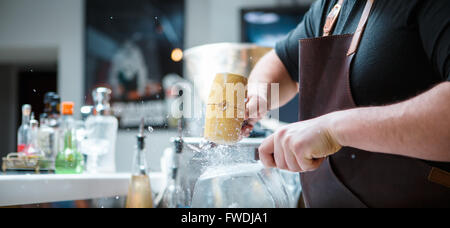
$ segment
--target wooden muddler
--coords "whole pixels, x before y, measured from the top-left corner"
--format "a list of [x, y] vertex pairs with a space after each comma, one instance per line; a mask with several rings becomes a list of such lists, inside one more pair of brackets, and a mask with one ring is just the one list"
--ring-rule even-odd
[[204, 137], [208, 140], [217, 144], [223, 144], [228, 145], [237, 143], [240, 139], [240, 134], [242, 126], [244, 122], [245, 112], [245, 101], [247, 94], [246, 90], [247, 84], [247, 78], [240, 75], [228, 73], [218, 73], [215, 78], [209, 94], [206, 110], [206, 117], [204, 133]]

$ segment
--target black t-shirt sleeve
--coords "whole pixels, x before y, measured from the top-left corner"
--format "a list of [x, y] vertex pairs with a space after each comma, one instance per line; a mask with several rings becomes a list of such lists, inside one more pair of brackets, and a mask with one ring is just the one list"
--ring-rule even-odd
[[319, 35], [316, 28], [320, 27], [320, 22], [321, 18], [322, 10], [326, 1], [321, 0], [320, 1], [316, 1], [305, 15], [301, 23], [293, 30], [282, 40], [277, 43], [275, 49], [276, 53], [286, 68], [289, 73], [291, 77], [294, 81], [298, 81], [298, 76], [299, 48], [299, 40], [301, 39], [317, 37]]
[[423, 5], [420, 6], [418, 17], [418, 23], [420, 35], [422, 40], [424, 49], [434, 67], [444, 80], [450, 81], [450, 8], [450, 0], [431, 0], [429, 1], [424, 1]]

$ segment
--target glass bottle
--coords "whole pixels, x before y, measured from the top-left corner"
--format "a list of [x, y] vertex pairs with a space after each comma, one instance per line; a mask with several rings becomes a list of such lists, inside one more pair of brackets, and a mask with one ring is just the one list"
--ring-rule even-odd
[[[167, 182], [159, 208], [188, 208], [190, 204], [190, 193], [187, 188], [183, 188], [181, 181], [181, 177], [179, 174], [180, 169], [178, 165], [174, 165], [171, 167], [167, 178]], [[173, 156], [174, 162], [173, 164], [177, 163], [179, 154], [174, 153]]]
[[31, 105], [27, 104], [26, 104], [22, 106], [22, 121], [21, 125], [18, 130], [17, 137], [17, 151], [18, 153], [23, 155], [27, 155], [28, 148], [30, 143], [30, 137], [31, 133], [30, 122], [31, 109]]
[[58, 95], [54, 92], [50, 92], [45, 94], [44, 101], [44, 112], [40, 118], [40, 125], [38, 135], [38, 145], [45, 157], [45, 158], [50, 165], [50, 168], [54, 168], [54, 161], [58, 152], [58, 132], [60, 117], [59, 113], [60, 99]]
[[50, 105], [50, 111], [48, 117], [48, 122], [49, 126], [55, 129], [58, 129], [61, 121], [60, 113], [61, 113], [60, 107], [61, 105], [61, 100], [59, 96], [60, 95], [54, 94], [51, 100]]
[[[182, 118], [178, 122], [178, 136], [172, 140], [174, 146], [170, 154], [167, 159], [168, 159], [167, 163], [169, 170], [167, 178], [167, 183], [165, 188], [163, 194], [161, 201], [158, 207], [163, 208], [187, 208], [190, 206], [191, 196], [189, 189], [185, 186], [183, 186], [181, 173], [180, 171], [181, 167], [180, 164], [181, 156], [183, 149], [182, 126]], [[183, 174], [186, 175], [186, 173]]]
[[148, 174], [148, 168], [145, 153], [145, 146], [144, 125], [142, 120], [140, 128], [140, 132], [137, 137], [137, 146], [135, 154], [133, 161], [132, 172], [132, 176], [131, 181], [129, 186], [129, 190], [126, 203], [126, 208], [153, 208], [153, 203], [152, 194], [149, 175]]
[[118, 128], [118, 119], [111, 115], [111, 111], [109, 101], [110, 101], [111, 89], [101, 87], [93, 90], [93, 97], [95, 104], [95, 108], [94, 115], [89, 116], [86, 121], [86, 135], [87, 133], [85, 144], [89, 149], [88, 154], [88, 158], [87, 171], [91, 173], [102, 172], [110, 173], [115, 171], [115, 147]]
[[84, 160], [82, 155], [78, 150], [76, 141], [74, 125], [73, 110], [74, 105], [73, 102], [63, 102], [62, 105], [61, 137], [63, 147], [59, 151], [56, 157], [55, 164], [55, 172], [58, 174], [79, 174], [83, 172], [84, 168]]
[[34, 114], [34, 113], [31, 114], [30, 123], [30, 133], [29, 144], [27, 152], [28, 155], [38, 157], [42, 159], [44, 156], [38, 144], [38, 140], [39, 122], [35, 119]]
[[51, 110], [51, 104], [53, 97], [56, 94], [53, 92], [47, 92], [44, 96], [44, 101], [43, 99], [44, 106], [44, 110], [42, 114], [41, 114], [39, 118], [39, 122], [42, 124], [45, 120], [46, 119], [47, 119], [49, 114]]

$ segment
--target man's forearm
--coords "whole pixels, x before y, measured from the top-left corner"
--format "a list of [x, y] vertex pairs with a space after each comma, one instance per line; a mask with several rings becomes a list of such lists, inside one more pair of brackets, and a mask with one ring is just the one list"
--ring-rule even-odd
[[338, 112], [330, 114], [332, 121], [331, 132], [342, 146], [347, 146], [369, 151], [400, 155], [422, 159], [436, 161], [450, 162], [450, 82], [445, 82], [427, 92], [412, 99], [398, 104], [381, 107], [375, 107], [361, 108]]
[[[266, 100], [270, 101], [270, 89], [271, 83], [279, 83], [279, 106], [282, 106], [289, 102], [298, 92], [298, 88], [297, 83], [290, 78], [289, 74], [284, 65], [276, 54], [275, 51], [271, 51], [260, 60], [251, 73], [249, 80], [249, 95], [255, 95], [255, 91], [251, 91], [251, 86], [259, 84], [261, 86], [266, 86], [267, 91], [268, 93], [263, 95]], [[279, 107], [269, 107], [274, 109]]]

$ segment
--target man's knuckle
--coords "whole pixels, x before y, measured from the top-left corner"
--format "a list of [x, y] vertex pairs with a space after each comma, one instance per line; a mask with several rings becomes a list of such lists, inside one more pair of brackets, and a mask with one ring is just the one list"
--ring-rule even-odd
[[287, 129], [285, 128], [283, 128], [279, 130], [277, 134], [279, 137], [282, 137], [286, 135], [287, 131]]
[[306, 143], [302, 140], [296, 140], [292, 145], [292, 146], [294, 150], [297, 154], [301, 154], [306, 147], [305, 144]]
[[283, 142], [282, 142], [284, 146], [289, 148], [291, 144], [292, 138], [292, 137], [288, 135], [283, 138]]
[[293, 164], [291, 165], [288, 164], [288, 171], [295, 172], [299, 172], [300, 170], [298, 166]]

